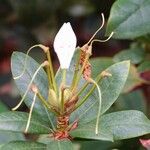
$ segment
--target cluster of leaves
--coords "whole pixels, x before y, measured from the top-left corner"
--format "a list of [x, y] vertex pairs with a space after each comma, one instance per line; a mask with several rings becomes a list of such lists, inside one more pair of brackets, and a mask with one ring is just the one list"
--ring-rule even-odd
[[[53, 140], [49, 135], [51, 132], [51, 128], [56, 125], [55, 120], [55, 116], [44, 107], [38, 99], [36, 101], [28, 133], [38, 135], [36, 142], [30, 141], [25, 141], [22, 134], [24, 131], [28, 117], [28, 113], [22, 112], [14, 112], [8, 111], [0, 114], [0, 131], [5, 132], [12, 132], [10, 135], [14, 134], [15, 138], [3, 140], [10, 143], [0, 145], [0, 149], [4, 150], [7, 149], [18, 149], [25, 148], [26, 150], [39, 148], [40, 149], [68, 150], [75, 149], [81, 146], [81, 149], [87, 149], [87, 145], [96, 144], [93, 142], [79, 142], [78, 139], [87, 139], [107, 141], [113, 141], [131, 138], [141, 136], [150, 133], [150, 120], [140, 111], [146, 112], [142, 93], [138, 90], [128, 93], [136, 87], [142, 84], [148, 84], [146, 80], [141, 78], [140, 73], [147, 72], [150, 70], [150, 62], [148, 59], [149, 55], [148, 36], [150, 29], [150, 21], [149, 17], [150, 13], [150, 0], [140, 0], [142, 1], [134, 0], [117, 0], [112, 7], [107, 26], [107, 33], [114, 31], [114, 38], [121, 39], [134, 39], [134, 42], [129, 49], [123, 51], [115, 55], [114, 58], [99, 58], [91, 59], [92, 69], [93, 67], [92, 74], [95, 78], [101, 71], [106, 70], [113, 75], [112, 77], [108, 77], [101, 80], [99, 84], [102, 94], [102, 108], [99, 126], [99, 134], [95, 135], [95, 125], [98, 106], [98, 98], [96, 89], [89, 97], [87, 101], [79, 108], [71, 114], [70, 123], [77, 119], [79, 120], [78, 127], [69, 134], [74, 138], [73, 143], [67, 139], [62, 141]], [[22, 96], [23, 95], [34, 73], [39, 66], [39, 64], [32, 58], [28, 56], [28, 60], [25, 73], [21, 79], [15, 81]], [[42, 68], [35, 78], [34, 82], [38, 87], [42, 95], [47, 99], [48, 93], [48, 86], [47, 77], [45, 72]], [[23, 70], [24, 64], [25, 54], [19, 52], [15, 52], [12, 57], [12, 72], [14, 76], [18, 75]], [[74, 71], [73, 62], [69, 69], [67, 72], [67, 84], [69, 85], [73, 76]], [[33, 93], [29, 92], [25, 100], [25, 103], [30, 109], [33, 97]], [[58, 69], [56, 76], [57, 82], [59, 86], [61, 73]], [[106, 144], [102, 142], [97, 142], [97, 144], [104, 145], [103, 149], [107, 149], [111, 144]], [[123, 60], [131, 60], [131, 65], [129, 71], [129, 62]], [[81, 79], [80, 86], [84, 84], [84, 80]], [[122, 111], [124, 109], [137, 109], [135, 110], [126, 110]], [[116, 101], [113, 107], [109, 109], [112, 105]], [[88, 86], [87, 91], [92, 87]], [[121, 111], [113, 112], [120, 109]], [[111, 113], [107, 111], [108, 108]], [[122, 92], [122, 95], [118, 95]], [[15, 139], [15, 142], [11, 141]]]

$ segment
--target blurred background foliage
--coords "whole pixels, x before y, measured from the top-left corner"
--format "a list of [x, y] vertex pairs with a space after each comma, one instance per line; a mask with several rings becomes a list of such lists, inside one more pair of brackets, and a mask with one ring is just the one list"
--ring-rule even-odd
[[[149, 118], [150, 108], [150, 58], [150, 40], [149, 31], [147, 31], [148, 27], [145, 30], [141, 23], [141, 31], [133, 33], [131, 37], [130, 34], [125, 34], [126, 30], [134, 31], [130, 29], [129, 23], [133, 29], [134, 27], [133, 23], [138, 24], [138, 15], [135, 13], [135, 18], [131, 18], [127, 23], [128, 29], [124, 30], [124, 26], [117, 27], [117, 20], [113, 19], [119, 15], [120, 18], [126, 15], [122, 14], [117, 6], [112, 4], [116, 1], [114, 0], [37, 0], [0, 0], [0, 101], [0, 112], [7, 111], [16, 104], [21, 99], [13, 82], [10, 67], [10, 58], [13, 51], [16, 50], [26, 52], [32, 45], [40, 43], [49, 46], [53, 52], [53, 40], [60, 26], [65, 22], [71, 22], [72, 25], [78, 40], [78, 45], [81, 46], [86, 43], [101, 24], [101, 13], [103, 12], [106, 19], [107, 33], [113, 30], [116, 30], [116, 34], [111, 40], [106, 43], [95, 43], [93, 47], [93, 55], [91, 61], [93, 68], [93, 76], [106, 68], [116, 62], [130, 59], [132, 64], [127, 82], [122, 93], [110, 111], [126, 110], [133, 109], [143, 111]], [[76, 145], [80, 145], [81, 149], [97, 149], [106, 150], [113, 149], [128, 150], [126, 149], [135, 150], [141, 150], [142, 148], [138, 137], [130, 140], [125, 140], [113, 143], [94, 141], [86, 141], [82, 142], [79, 140]], [[23, 135], [11, 135], [14, 137], [9, 137], [9, 135], [0, 132], [0, 143], [10, 141], [12, 138], [17, 140], [18, 137], [24, 140]], [[37, 61], [42, 62], [44, 58], [42, 51], [37, 48], [30, 53]], [[53, 53], [52, 57], [55, 70], [58, 68], [58, 61], [56, 55]], [[102, 40], [104, 38], [106, 27], [96, 36]], [[145, 24], [150, 26], [150, 19], [146, 18]], [[126, 3], [122, 4], [131, 11], [131, 7], [128, 8]], [[24, 105], [21, 110], [27, 111]], [[146, 16], [150, 16], [150, 11], [148, 11]], [[118, 9], [117, 16], [115, 13]], [[92, 61], [96, 57], [96, 61]], [[148, 134], [145, 138], [149, 138]], [[137, 26], [136, 31], [140, 26]], [[108, 24], [107, 26], [107, 21], [109, 18]], [[111, 15], [109, 14], [111, 9]]]

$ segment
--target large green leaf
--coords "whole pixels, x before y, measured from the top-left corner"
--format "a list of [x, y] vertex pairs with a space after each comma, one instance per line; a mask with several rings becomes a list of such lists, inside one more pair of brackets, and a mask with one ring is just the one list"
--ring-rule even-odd
[[10, 142], [5, 144], [0, 147], [0, 150], [38, 150], [36, 149], [41, 150], [46, 150], [46, 145], [41, 143], [33, 142], [29, 142], [17, 141], [13, 141], [15, 142]]
[[118, 98], [114, 105], [113, 109], [114, 111], [123, 110], [138, 110], [146, 113], [146, 100], [142, 92], [143, 91], [138, 90], [134, 90], [136, 91], [133, 91], [129, 93], [121, 94]]
[[[3, 131], [7, 131], [20, 132], [24, 132], [27, 122], [28, 118], [28, 113], [22, 112], [5, 112], [0, 114], [0, 130]], [[39, 134], [50, 133], [51, 131], [48, 125], [37, 116], [32, 115], [32, 116], [29, 128], [28, 133], [32, 133]]]
[[[0, 131], [0, 144], [2, 144], [15, 140], [25, 140], [23, 134], [19, 133], [16, 133], [8, 131]], [[8, 109], [0, 100], [0, 113], [8, 111]]]
[[[33, 75], [39, 66], [39, 65], [34, 59], [29, 56], [27, 58], [27, 63], [25, 72], [22, 77], [16, 80], [15, 81], [19, 90], [22, 96], [24, 94], [27, 89], [28, 85], [30, 82]], [[25, 61], [26, 54], [19, 52], [14, 52], [11, 59], [11, 68], [13, 76], [14, 77], [15, 77], [21, 74], [24, 69]], [[45, 99], [47, 99], [48, 91], [48, 85], [47, 76], [45, 72], [42, 68], [38, 73], [33, 83], [37, 86], [40, 92]], [[37, 114], [43, 119], [47, 121], [49, 121], [49, 119], [52, 114], [53, 113], [48, 113], [47, 109], [43, 106], [38, 98], [37, 99], [33, 109], [36, 114]], [[25, 101], [26, 105], [30, 108], [31, 105], [33, 100], [33, 92], [29, 91], [26, 97]]]
[[47, 146], [47, 150], [52, 150], [50, 149], [55, 150], [73, 150], [73, 145], [71, 141], [67, 140], [57, 140], [53, 141], [49, 144]]
[[[126, 81], [128, 75], [129, 69], [130, 64], [129, 61], [122, 61], [124, 62], [117, 63], [113, 65], [106, 69], [106, 71], [107, 71], [113, 75], [111, 77], [107, 77], [101, 80], [99, 84], [101, 90], [102, 96], [102, 105], [101, 114], [105, 113], [115, 101], [118, 97], [122, 90]], [[81, 120], [78, 122], [83, 122], [85, 123], [91, 120], [97, 115], [99, 99], [97, 95], [97, 89], [95, 89], [95, 90], [90, 96], [86, 102], [71, 115], [73, 116], [71, 116], [73, 120], [77, 119]], [[89, 90], [91, 86], [90, 84], [89, 88]], [[86, 91], [85, 94], [83, 96], [86, 94]]]
[[77, 128], [71, 132], [71, 135], [74, 137], [84, 138], [91, 139], [95, 139], [112, 141], [117, 140], [126, 139], [141, 136], [150, 133], [150, 121], [142, 112], [134, 110], [129, 110], [131, 111], [124, 111], [116, 112], [104, 115], [100, 117], [99, 128], [99, 133], [97, 136], [95, 133], [95, 125], [96, 119], [95, 119], [91, 121], [86, 124], [79, 124], [78, 128]]
[[7, 105], [6, 107], [0, 100], [0, 113], [6, 111], [8, 111]]
[[40, 135], [38, 139], [38, 142], [43, 143], [47, 145], [48, 150], [50, 149], [51, 150], [51, 149], [54, 150], [73, 150], [73, 145], [71, 141], [67, 139], [61, 140], [55, 140], [48, 135]]
[[130, 60], [132, 64], [137, 64], [141, 63], [142, 60], [143, 62], [145, 55], [145, 53], [144, 48], [139, 45], [133, 45], [128, 49], [124, 50], [120, 52], [115, 55], [113, 60], [116, 62], [122, 61], [125, 60]]
[[111, 57], [97, 57], [99, 58], [94, 58], [90, 59], [90, 62], [92, 66], [92, 77], [94, 78], [101, 72], [113, 64], [114, 64], [114, 63]]
[[0, 129], [0, 144], [8, 143], [8, 142], [16, 140], [25, 141], [25, 138], [23, 134], [21, 133], [12, 132], [8, 131], [1, 131]]
[[133, 65], [131, 65], [130, 68], [128, 77], [126, 83], [124, 87], [123, 92], [126, 93], [132, 90], [136, 87], [146, 82], [142, 79], [137, 71], [137, 68]]
[[124, 39], [132, 39], [138, 37], [139, 37], [145, 34], [150, 33], [150, 18], [149, 20], [150, 12], [150, 1], [148, 0], [117, 0], [113, 5], [111, 10], [110, 15], [107, 26], [107, 34], [108, 34], [113, 31], [115, 32], [113, 37], [115, 38]]
[[57, 150], [73, 150], [73, 145], [71, 141], [66, 139], [62, 140], [55, 140], [52, 138], [47, 134], [48, 135], [44, 134], [46, 135], [40, 135], [38, 139], [38, 142], [43, 143], [47, 145], [47, 149], [50, 150], [48, 149]]

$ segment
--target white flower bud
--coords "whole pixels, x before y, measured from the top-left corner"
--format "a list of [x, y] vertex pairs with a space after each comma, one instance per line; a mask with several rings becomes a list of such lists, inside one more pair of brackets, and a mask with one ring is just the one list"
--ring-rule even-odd
[[69, 22], [68, 23], [64, 23], [58, 32], [54, 40], [54, 49], [58, 57], [60, 64], [60, 68], [63, 69], [68, 69], [70, 65], [71, 61], [72, 58], [75, 50], [77, 41], [76, 36]]

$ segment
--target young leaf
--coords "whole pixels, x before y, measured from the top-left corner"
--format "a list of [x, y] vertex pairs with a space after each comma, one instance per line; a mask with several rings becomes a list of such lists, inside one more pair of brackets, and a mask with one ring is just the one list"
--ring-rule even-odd
[[[24, 132], [28, 118], [28, 113], [22, 112], [5, 112], [0, 114], [0, 130], [5, 131], [22, 132]], [[31, 120], [29, 128], [28, 133], [40, 134], [49, 133], [51, 132], [49, 127], [45, 122], [40, 119], [39, 118], [39, 117], [33, 115]]]
[[[22, 96], [24, 94], [27, 89], [28, 85], [30, 82], [33, 75], [39, 66], [39, 65], [34, 59], [29, 56], [27, 56], [27, 62], [24, 74], [23, 75], [21, 78], [15, 80], [16, 83], [19, 90]], [[18, 76], [19, 75], [23, 72], [25, 65], [25, 60], [26, 54], [19, 52], [14, 52], [11, 59], [11, 68], [13, 76], [14, 77]], [[48, 87], [47, 76], [43, 68], [41, 68], [33, 82], [38, 88], [42, 96], [46, 99], [47, 99], [48, 93]], [[52, 113], [48, 113], [46, 109], [41, 103], [38, 97], [35, 103], [33, 111], [41, 117], [41, 119], [43, 119], [48, 122], [51, 115], [52, 117], [53, 115]], [[35, 94], [31, 91], [29, 91], [26, 97], [25, 101], [26, 105], [30, 108], [33, 100], [33, 95]]]
[[113, 31], [115, 33], [113, 37], [115, 38], [124, 39], [131, 39], [139, 37], [145, 34], [150, 33], [150, 21], [149, 17], [150, 11], [150, 1], [148, 0], [117, 0], [113, 5], [111, 10], [110, 15], [107, 26], [107, 35]]
[[79, 127], [71, 132], [71, 135], [74, 137], [84, 138], [91, 139], [106, 140], [110, 141], [126, 139], [141, 136], [150, 133], [150, 121], [142, 112], [134, 110], [129, 110], [131, 111], [124, 111], [116, 112], [104, 115], [100, 117], [99, 128], [99, 133], [97, 136], [95, 133], [95, 125], [96, 119], [95, 119], [91, 121], [86, 124], [83, 124], [79, 125]]
[[34, 142], [30, 142], [16, 141], [12, 141], [14, 142], [10, 142], [5, 144], [0, 147], [0, 150], [36, 150], [37, 149], [42, 150], [46, 150], [46, 145], [41, 143]]
[[[101, 114], [105, 113], [116, 100], [121, 92], [123, 88], [126, 81], [128, 75], [129, 69], [130, 64], [129, 61], [122, 61], [124, 62], [117, 63], [113, 65], [106, 69], [106, 71], [112, 74], [112, 76], [108, 77], [105, 78], [100, 81], [99, 84], [101, 90], [102, 96], [102, 105]], [[98, 100], [97, 91], [95, 90], [89, 97], [85, 103], [72, 114], [73, 121], [74, 120], [78, 118], [80, 120], [79, 123], [82, 122], [86, 123], [87, 122], [91, 120], [97, 115], [98, 105]], [[90, 90], [90, 87], [89, 88]]]

